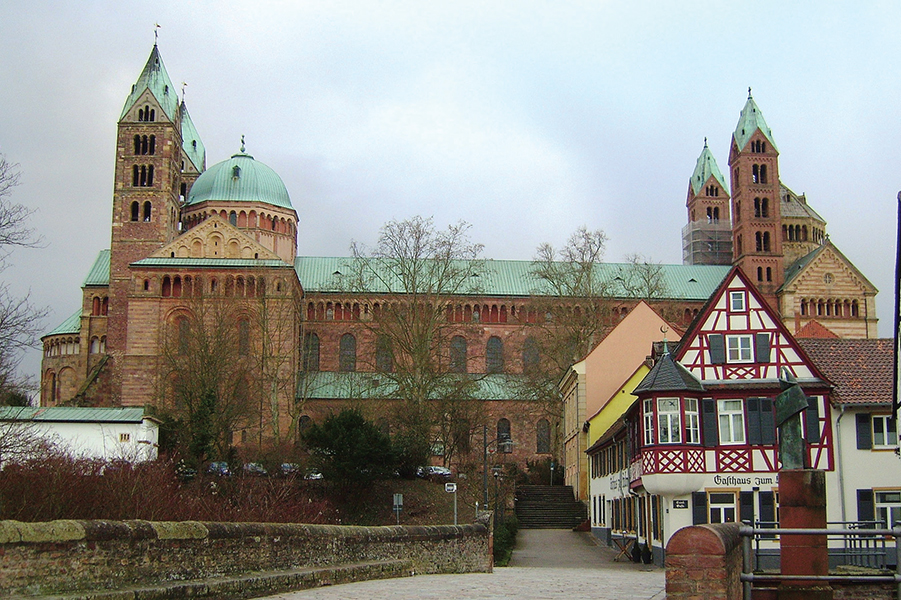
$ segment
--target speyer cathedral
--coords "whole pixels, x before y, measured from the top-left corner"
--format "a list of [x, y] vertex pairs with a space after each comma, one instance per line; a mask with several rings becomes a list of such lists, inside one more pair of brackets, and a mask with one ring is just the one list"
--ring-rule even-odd
[[[207, 168], [205, 148], [183, 100], [179, 99], [156, 44], [126, 99], [118, 121], [110, 247], [100, 250], [82, 285], [81, 304], [72, 316], [42, 337], [41, 406], [164, 406], [171, 401], [161, 377], [162, 364], [205, 298], [241, 306], [233, 323], [239, 345], [264, 349], [259, 368], [266, 385], [243, 384], [243, 393], [256, 396], [257, 414], [232, 433], [233, 445], [264, 444], [275, 430], [285, 440], [295, 440], [299, 429], [348, 403], [358, 405], [374, 395], [380, 384], [377, 342], [365, 326], [379, 300], [378, 294], [352, 294], [338, 283], [351, 258], [297, 256], [298, 213], [280, 176], [241, 147], [235, 154]], [[666, 293], [652, 302], [653, 309], [676, 327], [686, 327], [734, 265], [741, 268], [796, 337], [876, 338], [875, 288], [834, 245], [826, 232], [826, 220], [780, 180], [778, 147], [750, 92], [732, 136], [728, 160], [729, 183], [705, 143], [688, 184], [687, 223], [682, 231], [683, 265], [660, 265]], [[536, 287], [530, 261], [487, 260], [480, 292], [457, 296], [446, 317], [461, 326], [451, 352], [462, 356], [462, 371], [478, 375], [481, 415], [492, 437], [516, 442], [499, 446], [516, 461], [550, 458], [560, 419], [517, 397], [515, 381], [529, 364], [541, 360], [530, 343], [530, 328], [543, 318], [535, 309]], [[611, 302], [611, 326], [639, 301], [623, 290]], [[600, 267], [612, 275], [623, 265], [606, 264]], [[481, 444], [482, 423], [471, 426]]]

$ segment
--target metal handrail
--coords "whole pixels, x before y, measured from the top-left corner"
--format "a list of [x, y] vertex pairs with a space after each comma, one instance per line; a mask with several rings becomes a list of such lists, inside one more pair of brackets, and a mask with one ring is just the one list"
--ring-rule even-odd
[[[743, 564], [740, 579], [743, 585], [743, 600], [751, 600], [753, 581], [806, 581], [858, 583], [862, 582], [879, 583], [894, 583], [897, 588], [897, 597], [901, 599], [901, 535], [901, 523], [895, 523], [894, 528], [824, 528], [820, 529], [752, 527], [746, 523], [740, 527], [739, 534], [742, 538]], [[759, 539], [759, 535], [812, 535], [841, 536], [845, 538], [877, 538], [893, 537], [895, 542], [896, 570], [895, 574], [853, 575], [789, 575], [777, 574], [755, 575], [752, 568], [752, 539]]]

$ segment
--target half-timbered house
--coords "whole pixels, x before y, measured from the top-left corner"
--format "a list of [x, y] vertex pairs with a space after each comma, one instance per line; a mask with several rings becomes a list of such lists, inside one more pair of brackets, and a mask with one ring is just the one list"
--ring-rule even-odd
[[593, 511], [594, 527], [603, 536], [630, 538], [652, 550], [658, 562], [669, 537], [679, 528], [692, 524], [748, 520], [775, 521], [778, 502], [778, 461], [774, 401], [781, 390], [779, 378], [785, 369], [797, 378], [808, 397], [809, 407], [803, 416], [808, 466], [834, 473], [835, 459], [828, 399], [831, 384], [815, 366], [776, 313], [738, 267], [733, 269], [671, 352], [665, 343], [653, 367], [632, 392], [637, 398], [625, 415], [588, 450], [592, 469], [592, 497], [599, 496], [604, 510]]

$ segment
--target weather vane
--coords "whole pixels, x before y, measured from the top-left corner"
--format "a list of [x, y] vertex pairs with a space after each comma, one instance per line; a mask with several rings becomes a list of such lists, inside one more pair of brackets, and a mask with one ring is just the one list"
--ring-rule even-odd
[[240, 149], [241, 153], [245, 153], [245, 145], [244, 136], [242, 133], [241, 138], [241, 144]]
[[158, 31], [161, 27], [160, 23], [155, 23], [154, 30], [154, 46], [156, 46], [158, 41]]
[[182, 102], [184, 102], [185, 96], [185, 91], [188, 84], [187, 83], [183, 81], [181, 84], [181, 88]]

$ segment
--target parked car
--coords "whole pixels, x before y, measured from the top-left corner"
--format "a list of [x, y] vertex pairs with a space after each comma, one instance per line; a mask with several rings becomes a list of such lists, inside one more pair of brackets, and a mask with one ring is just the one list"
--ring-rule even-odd
[[286, 463], [281, 463], [279, 470], [280, 475], [286, 477], [290, 476], [294, 476], [300, 473], [301, 469], [300, 465], [296, 463], [284, 462]]
[[256, 462], [243, 463], [242, 471], [244, 475], [252, 476], [256, 476], [263, 477], [268, 476], [268, 472], [265, 468], [262, 463]]
[[428, 466], [424, 466], [418, 467], [416, 473], [417, 477], [424, 478], [433, 481], [448, 481], [453, 478], [453, 473], [449, 468], [441, 466], [434, 466], [430, 465]]
[[224, 461], [213, 461], [208, 464], [205, 472], [209, 475], [213, 475], [223, 477], [229, 477], [231, 473], [228, 463]]
[[323, 479], [322, 473], [316, 470], [310, 470], [305, 474], [304, 478], [308, 480], [319, 480]]

